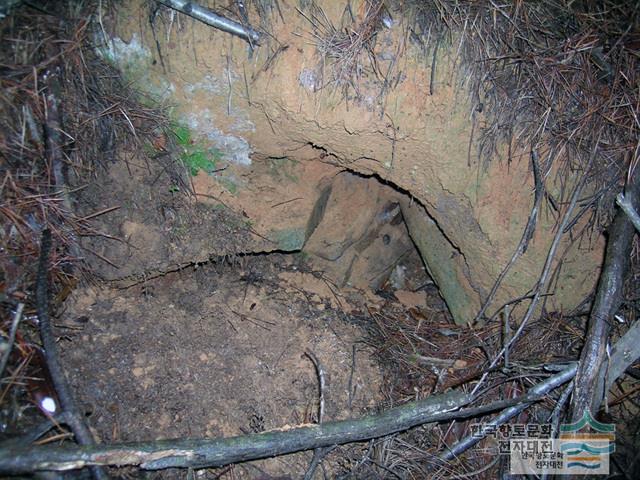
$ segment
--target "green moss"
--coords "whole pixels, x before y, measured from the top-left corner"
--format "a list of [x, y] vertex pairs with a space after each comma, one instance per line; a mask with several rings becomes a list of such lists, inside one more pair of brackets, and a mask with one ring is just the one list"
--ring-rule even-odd
[[[211, 175], [217, 171], [219, 163], [223, 156], [222, 152], [217, 148], [208, 146], [203, 140], [195, 139], [192, 131], [183, 123], [174, 120], [171, 125], [170, 130], [177, 144], [182, 150], [180, 158], [183, 164], [192, 176], [196, 176], [201, 170]], [[238, 191], [238, 185], [231, 176], [216, 175], [215, 179], [232, 194], [236, 195]]]
[[209, 147], [203, 142], [194, 140], [190, 129], [184, 124], [174, 121], [171, 125], [171, 132], [175, 138], [178, 145], [183, 148], [180, 157], [181, 161], [189, 171], [193, 177], [201, 170], [211, 175], [217, 168], [218, 163], [222, 157], [222, 152], [214, 147]]
[[191, 146], [191, 132], [186, 126], [174, 123], [172, 126], [173, 132], [177, 140], [177, 143], [183, 147], [187, 147]]
[[191, 152], [187, 151], [181, 157], [183, 163], [189, 170], [192, 176], [196, 176], [200, 170], [202, 170], [209, 174], [216, 170], [217, 161], [218, 161], [220, 157], [214, 154], [216, 153], [202, 150], [196, 150]]

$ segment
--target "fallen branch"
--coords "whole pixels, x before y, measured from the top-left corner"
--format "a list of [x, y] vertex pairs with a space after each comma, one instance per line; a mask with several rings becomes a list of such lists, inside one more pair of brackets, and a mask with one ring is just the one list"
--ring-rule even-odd
[[633, 325], [616, 344], [612, 351], [607, 371], [606, 382], [604, 392], [608, 392], [613, 384], [640, 356], [640, 322], [636, 321]]
[[[52, 174], [52, 178], [55, 189], [61, 197], [65, 215], [74, 212], [70, 196], [70, 190], [67, 185], [63, 171], [64, 167], [64, 155], [62, 147], [63, 143], [62, 135], [63, 131], [62, 121], [63, 115], [60, 99], [62, 89], [60, 67], [55, 67], [46, 71], [42, 78], [46, 93], [43, 98], [45, 105], [45, 114], [44, 130], [46, 142], [46, 158], [48, 165], [48, 169]], [[62, 228], [68, 236], [70, 240], [67, 245], [72, 256], [76, 258], [81, 257], [77, 235], [72, 229], [63, 224]]]
[[[92, 465], [133, 465], [150, 470], [169, 468], [194, 468], [217, 467], [234, 463], [377, 438], [385, 436], [427, 423], [448, 421], [454, 419], [471, 418], [506, 409], [494, 422], [505, 421], [546, 396], [548, 392], [572, 379], [578, 366], [573, 364], [534, 387], [526, 395], [513, 399], [497, 401], [490, 404], [461, 409], [472, 401], [473, 396], [458, 391], [454, 391], [397, 407], [382, 413], [353, 420], [338, 421], [289, 429], [283, 429], [243, 436], [218, 439], [179, 439], [109, 445], [79, 446], [74, 445], [29, 447], [20, 445], [0, 450], [0, 474], [23, 474], [43, 470], [70, 470]], [[448, 454], [462, 451], [458, 446]], [[467, 448], [474, 444], [467, 441]]]
[[616, 198], [616, 202], [628, 216], [637, 230], [640, 232], [640, 215], [633, 206], [631, 201], [627, 198], [621, 192]]
[[505, 423], [510, 419], [517, 415], [530, 406], [534, 402], [543, 398], [549, 392], [571, 380], [576, 375], [577, 364], [573, 364], [559, 373], [550, 377], [534, 386], [525, 396], [519, 398], [518, 404], [506, 409], [491, 422], [485, 423], [481, 432], [465, 438], [458, 442], [441, 456], [441, 460], [448, 461], [461, 454], [484, 438], [488, 432]]
[[[318, 424], [322, 424], [324, 420], [325, 400], [325, 374], [321, 364], [315, 354], [310, 350], [305, 352], [305, 354], [313, 363], [318, 377], [319, 385], [319, 401]], [[304, 476], [304, 480], [311, 480], [316, 469], [323, 459], [329, 452], [332, 447], [325, 448], [315, 448], [312, 460]]]
[[[607, 367], [607, 347], [609, 346], [610, 320], [620, 306], [624, 281], [629, 267], [632, 242], [635, 234], [634, 225], [624, 211], [619, 209], [609, 229], [604, 265], [599, 281], [593, 306], [590, 316], [587, 335], [580, 359], [580, 367], [576, 375], [574, 394], [571, 407], [572, 422], [579, 421], [587, 410], [594, 413], [599, 409], [605, 394], [604, 386]], [[637, 209], [640, 202], [640, 176], [637, 171], [629, 180], [625, 194], [632, 207]]]
[[[448, 420], [466, 413], [456, 411], [470, 402], [471, 397], [463, 392], [454, 391], [388, 410], [382, 413], [353, 420], [340, 421], [289, 429], [284, 429], [243, 436], [218, 439], [183, 439], [109, 445], [78, 446], [71, 444], [60, 446], [12, 447], [0, 450], [0, 474], [22, 474], [42, 470], [71, 470], [93, 465], [135, 465], [151, 470], [178, 467], [205, 468], [280, 455], [301, 451], [381, 437], [425, 423]], [[468, 409], [475, 413], [476, 409]]]
[[239, 37], [247, 41], [251, 46], [259, 44], [261, 38], [260, 34], [249, 26], [245, 26], [239, 23], [217, 14], [210, 10], [192, 2], [181, 0], [156, 0], [160, 3], [168, 7], [190, 16], [208, 25]]
[[[49, 251], [51, 247], [51, 234], [49, 230], [43, 230], [42, 237], [36, 284], [36, 308], [39, 321], [40, 334], [47, 364], [63, 410], [67, 416], [66, 422], [71, 428], [78, 443], [82, 445], [91, 446], [94, 442], [92, 435], [85, 423], [77, 408], [63, 369], [59, 361], [56, 342], [48, 312], [48, 273]], [[99, 480], [108, 478], [100, 467], [92, 467], [91, 472], [94, 478]]]

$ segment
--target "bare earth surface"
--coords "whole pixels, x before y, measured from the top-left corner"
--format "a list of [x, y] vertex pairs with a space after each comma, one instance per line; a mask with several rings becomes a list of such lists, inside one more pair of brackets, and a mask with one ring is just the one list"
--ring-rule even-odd
[[[326, 374], [326, 421], [358, 416], [372, 410], [380, 401], [381, 372], [371, 356], [371, 349], [363, 343], [363, 331], [350, 321], [348, 300], [332, 293], [336, 289], [317, 272], [303, 273], [294, 256], [272, 255], [239, 258], [235, 261], [184, 269], [124, 290], [96, 287], [80, 288], [72, 295], [59, 322], [64, 364], [83, 406], [92, 413], [88, 420], [101, 442], [148, 440], [177, 437], [231, 436], [317, 421], [319, 390], [315, 367], [304, 352], [314, 353]], [[233, 467], [232, 478], [302, 478], [312, 456], [309, 452]], [[153, 473], [163, 478], [184, 477], [184, 472]], [[213, 471], [200, 473], [204, 478], [216, 478]], [[329, 459], [327, 468], [337, 468]]]

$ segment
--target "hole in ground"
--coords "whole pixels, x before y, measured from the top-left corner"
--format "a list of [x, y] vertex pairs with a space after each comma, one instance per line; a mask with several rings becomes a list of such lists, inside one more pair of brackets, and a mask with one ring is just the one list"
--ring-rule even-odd
[[[62, 343], [64, 365], [86, 410], [91, 411], [91, 423], [101, 443], [181, 437], [213, 437], [241, 435], [292, 425], [315, 423], [318, 419], [318, 381], [314, 367], [304, 352], [314, 352], [326, 374], [325, 421], [355, 417], [378, 411], [384, 400], [383, 373], [361, 314], [364, 295], [369, 306], [394, 301], [395, 286], [419, 285], [426, 277], [415, 253], [404, 256], [381, 286], [377, 297], [349, 287], [340, 288], [326, 273], [313, 267], [305, 255], [276, 253], [240, 256], [224, 261], [194, 265], [124, 289], [81, 287], [70, 297], [58, 324], [70, 341]], [[263, 475], [300, 478], [309, 466], [311, 451], [233, 466], [235, 478], [257, 478]], [[323, 462], [330, 477], [344, 473], [344, 456], [362, 456], [363, 445], [350, 445], [336, 450]], [[158, 478], [184, 478], [183, 470], [157, 472]]]
[[[399, 371], [385, 371], [390, 362], [378, 350], [384, 348], [370, 330], [388, 305], [393, 305], [393, 315], [407, 316], [418, 334], [424, 319], [436, 310], [439, 320], [447, 313], [409, 235], [401, 209], [411, 198], [374, 177], [362, 176], [316, 161], [267, 160], [251, 165], [251, 185], [230, 196], [220, 191], [219, 179], [202, 174], [192, 178], [198, 201], [192, 205], [171, 190], [171, 178], [160, 174], [162, 165], [113, 164], [86, 205], [107, 204], [115, 193], [126, 206], [98, 220], [106, 222], [103, 231], [119, 231], [127, 242], [93, 243], [91, 248], [121, 267], [116, 270], [99, 259], [102, 276], [119, 282], [79, 288], [68, 301], [59, 322], [71, 341], [63, 345], [64, 362], [81, 400], [92, 413], [90, 421], [102, 443], [182, 437], [226, 437], [318, 421], [319, 392], [316, 372], [305, 351], [313, 352], [326, 371], [325, 421], [357, 417], [389, 406], [385, 376], [400, 379]], [[231, 467], [236, 478], [302, 477], [310, 462], [311, 451]], [[330, 477], [346, 472], [345, 458], [363, 458], [365, 445], [348, 445], [334, 451], [322, 464]], [[435, 389], [422, 372], [410, 371], [411, 378], [396, 387], [404, 400], [427, 394]], [[183, 478], [183, 471], [157, 473], [162, 478]]]
[[[343, 171], [331, 178], [331, 182], [324, 186], [315, 204], [306, 229], [306, 241], [302, 251], [309, 256], [310, 263], [322, 270], [341, 287], [348, 286], [363, 290], [371, 290], [382, 296], [392, 295], [408, 306], [426, 306], [425, 288], [432, 294], [437, 292], [437, 287], [427, 271], [420, 255], [410, 235], [403, 216], [403, 208], [412, 202], [410, 196], [373, 176], [365, 176], [347, 171]], [[443, 302], [437, 302], [441, 310], [447, 309]]]

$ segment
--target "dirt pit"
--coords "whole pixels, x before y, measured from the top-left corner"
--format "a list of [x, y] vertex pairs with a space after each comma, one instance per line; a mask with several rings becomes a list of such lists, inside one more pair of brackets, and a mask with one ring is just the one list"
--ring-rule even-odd
[[[255, 180], [234, 195], [211, 189], [206, 196], [196, 188], [210, 177], [202, 172], [188, 178], [176, 152], [144, 157], [134, 150], [121, 152], [120, 160], [99, 171], [97, 181], [74, 194], [74, 203], [82, 215], [93, 217], [95, 231], [108, 233], [82, 239], [81, 248], [96, 282], [77, 287], [56, 315], [64, 367], [98, 443], [109, 443], [177, 438], [230, 437], [319, 422], [320, 380], [312, 357], [316, 358], [324, 374], [325, 421], [355, 418], [387, 408], [397, 400], [385, 386], [398, 374], [390, 370], [371, 331], [375, 323], [371, 312], [396, 303], [399, 310], [447, 311], [405, 227], [398, 201], [400, 193], [373, 178], [361, 177], [320, 162], [291, 162], [289, 176], [273, 175], [272, 160], [256, 158], [249, 170]], [[199, 478], [239, 479], [304, 478], [314, 452], [304, 452], [281, 457], [199, 471]], [[370, 452], [365, 442], [336, 448], [326, 456], [313, 478], [360, 478], [356, 472]], [[316, 250], [279, 239], [279, 231], [286, 240], [300, 232], [312, 239]], [[144, 473], [145, 478], [185, 478], [183, 469]], [[114, 476], [140, 477], [139, 469], [114, 470]], [[286, 222], [275, 234], [269, 220]], [[293, 214], [272, 213], [291, 206]]]
[[[383, 373], [375, 359], [364, 329], [351, 314], [355, 297], [339, 290], [319, 272], [308, 271], [299, 255], [268, 254], [248, 256], [186, 268], [125, 289], [89, 286], [78, 289], [69, 299], [59, 320], [64, 365], [81, 403], [91, 413], [88, 420], [99, 442], [152, 440], [161, 438], [234, 436], [318, 421], [319, 383], [314, 364], [305, 352], [315, 354], [325, 374], [325, 421], [355, 417], [375, 411], [382, 402]], [[310, 464], [312, 451], [238, 465], [226, 469], [201, 471], [202, 478], [217, 478], [223, 471], [230, 472], [230, 478], [301, 478]], [[334, 477], [349, 470], [343, 451], [330, 455], [314, 478]], [[154, 478], [184, 478], [184, 470], [153, 473]]]

